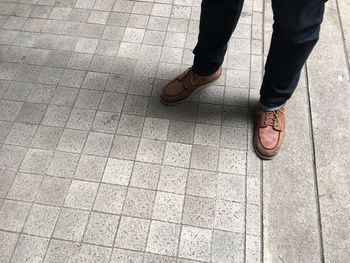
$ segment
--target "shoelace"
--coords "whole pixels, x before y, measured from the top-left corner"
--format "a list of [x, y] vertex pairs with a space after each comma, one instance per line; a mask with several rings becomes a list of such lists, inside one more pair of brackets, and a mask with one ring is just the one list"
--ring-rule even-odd
[[276, 111], [266, 112], [265, 113], [265, 124], [268, 125], [275, 126], [276, 123], [278, 126], [279, 120], [279, 113], [284, 113], [282, 109], [280, 109]]
[[191, 84], [192, 84], [197, 81], [199, 77], [192, 69], [193, 68], [190, 68], [186, 70], [178, 79], [182, 81], [188, 80]]

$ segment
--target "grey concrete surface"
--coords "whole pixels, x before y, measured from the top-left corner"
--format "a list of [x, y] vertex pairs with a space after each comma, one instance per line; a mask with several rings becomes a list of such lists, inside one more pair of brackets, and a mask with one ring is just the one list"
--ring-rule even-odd
[[[318, 46], [308, 62], [309, 84], [311, 103], [315, 149], [316, 171], [318, 180], [319, 200], [325, 262], [348, 262], [350, 255], [350, 160], [349, 150], [350, 142], [350, 124], [350, 93], [349, 70], [344, 50], [338, 17], [339, 13], [335, 2], [329, 1], [325, 21], [322, 31], [322, 38]], [[348, 17], [343, 17], [344, 25], [348, 27]]]
[[[321, 37], [319, 42], [308, 61], [302, 80], [295, 94], [287, 106], [288, 115], [287, 138], [284, 150], [276, 160], [263, 163], [263, 228], [264, 262], [337, 262], [341, 263], [349, 261], [350, 196], [349, 169], [350, 158], [348, 151], [350, 144], [349, 135], [350, 85], [349, 81], [347, 55], [349, 51], [349, 17], [346, 11], [349, 7], [347, 2], [340, 0], [338, 9], [336, 1], [329, 1], [326, 6], [325, 18], [321, 31]], [[265, 15], [265, 53], [266, 55], [272, 17], [268, 2], [266, 2]]]

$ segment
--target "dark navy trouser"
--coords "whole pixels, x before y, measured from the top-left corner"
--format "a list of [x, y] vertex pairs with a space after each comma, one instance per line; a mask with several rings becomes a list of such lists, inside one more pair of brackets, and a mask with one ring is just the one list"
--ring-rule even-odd
[[[272, 0], [272, 5], [274, 16], [274, 21], [272, 38], [269, 52], [265, 66], [265, 72], [260, 92], [261, 97], [260, 100], [263, 105], [269, 108], [279, 107], [287, 101], [293, 93], [299, 81], [301, 69], [319, 38], [320, 25], [323, 19], [325, 0]], [[227, 48], [227, 44], [237, 24], [242, 8], [243, 0], [203, 0], [201, 7], [200, 29], [198, 38], [198, 42], [193, 52], [195, 55], [193, 69], [198, 75], [209, 75], [217, 70], [223, 62]]]

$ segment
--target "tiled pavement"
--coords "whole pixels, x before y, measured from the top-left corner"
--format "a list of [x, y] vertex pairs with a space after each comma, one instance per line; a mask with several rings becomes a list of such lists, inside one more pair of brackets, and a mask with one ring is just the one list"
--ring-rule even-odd
[[262, 0], [246, 1], [241, 19], [230, 44], [223, 77], [213, 86], [193, 97], [191, 101], [175, 107], [166, 107], [159, 104], [158, 93], [165, 83], [191, 64], [193, 57], [191, 52], [196, 42], [200, 10], [200, 0], [163, 0], [149, 1], [103, 0], [0, 0], [0, 232], [0, 262], [178, 262], [260, 262], [261, 255], [260, 248], [260, 162], [251, 149], [251, 123], [248, 107], [256, 103], [262, 70]]

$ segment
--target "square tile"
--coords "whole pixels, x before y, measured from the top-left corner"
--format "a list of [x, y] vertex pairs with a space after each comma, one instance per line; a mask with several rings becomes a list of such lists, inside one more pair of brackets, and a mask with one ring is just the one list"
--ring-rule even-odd
[[105, 169], [102, 181], [108, 183], [123, 185], [127, 186], [129, 183], [134, 163], [133, 161], [110, 158], [109, 158]]
[[112, 143], [113, 139], [113, 135], [104, 133], [90, 132], [85, 145], [83, 152], [87, 154], [90, 154], [102, 156], [108, 156]]
[[190, 169], [188, 178], [186, 194], [203, 197], [214, 198], [216, 197], [217, 177], [217, 176], [216, 172], [198, 170]]
[[90, 14], [89, 18], [88, 18], [87, 22], [91, 23], [104, 24], [106, 23], [108, 18], [109, 14], [108, 12], [98, 11], [93, 10]]
[[222, 199], [239, 202], [245, 202], [245, 180], [246, 180], [244, 176], [229, 174], [219, 173], [218, 175], [218, 179], [217, 198]]
[[89, 213], [88, 211], [75, 210], [71, 209], [63, 208], [59, 216], [53, 235], [53, 237], [68, 240], [77, 241], [81, 241], [88, 221]]
[[35, 124], [39, 124], [44, 114], [47, 107], [47, 105], [46, 104], [42, 104], [29, 102], [25, 102], [22, 107], [21, 110], [17, 116], [16, 121], [17, 122], [21, 122]]
[[2, 169], [17, 170], [21, 163], [26, 153], [26, 149], [24, 147], [5, 145], [4, 144], [0, 150], [0, 169]]
[[47, 248], [49, 244], [49, 239], [45, 238], [38, 237], [26, 235], [21, 235], [19, 239], [18, 244], [13, 255], [12, 260], [14, 262], [28, 262], [43, 261], [45, 254]]
[[47, 174], [50, 175], [61, 177], [72, 178], [80, 157], [79, 154], [55, 151], [53, 158], [48, 169]]
[[31, 147], [41, 148], [44, 149], [51, 150], [55, 150], [63, 130], [62, 128], [45, 126], [39, 126], [33, 139], [31, 142]]
[[93, 55], [84, 53], [78, 53], [74, 52], [71, 56], [69, 61], [67, 65], [67, 68], [75, 69], [80, 70], [86, 70], [88, 69], [90, 64], [93, 57]]
[[22, 102], [18, 102], [6, 100], [0, 100], [0, 119], [6, 121], [14, 121], [19, 113], [23, 104]]
[[73, 106], [75, 102], [78, 95], [79, 90], [74, 88], [57, 87], [54, 92], [53, 96], [50, 103], [55, 105], [66, 106]]
[[162, 262], [163, 263], [176, 263], [176, 258], [162, 255], [147, 253], [146, 252], [144, 259], [144, 263]]
[[11, 187], [8, 193], [7, 198], [24, 201], [34, 201], [39, 189], [42, 180], [42, 176], [37, 175], [29, 174], [18, 173], [15, 178]]
[[81, 85], [84, 79], [85, 75], [85, 71], [76, 70], [72, 69], [65, 69], [61, 78], [59, 82], [60, 85], [65, 86], [79, 88]]
[[120, 114], [111, 112], [97, 111], [95, 117], [92, 127], [93, 131], [109, 133], [115, 133], [119, 122]]
[[170, 123], [169, 127], [168, 140], [170, 141], [182, 143], [191, 143], [193, 142], [194, 134], [194, 123], [190, 122], [185, 122], [181, 121], [171, 120]]
[[175, 167], [169, 166], [162, 166], [162, 168], [159, 180], [158, 186], [158, 190], [181, 194], [184, 194], [186, 186], [188, 174], [188, 170], [184, 168]]
[[167, 4], [156, 4], [158, 3], [154, 4], [152, 10], [151, 15], [155, 16], [168, 17], [170, 16], [170, 14], [172, 6]]
[[99, 55], [108, 56], [114, 56], [117, 54], [120, 45], [118, 41], [100, 40], [96, 50], [95, 53], [95, 54]]
[[222, 231], [214, 230], [213, 234], [212, 245], [212, 262], [240, 262], [244, 261], [244, 234], [226, 232]]
[[38, 203], [51, 205], [60, 206], [62, 205], [65, 199], [69, 189], [71, 182], [71, 180], [63, 178], [61, 178], [46, 176], [43, 180], [40, 187], [39, 192], [36, 198], [36, 202]]
[[118, 228], [119, 220], [119, 216], [99, 213], [93, 212], [90, 217], [84, 237], [84, 242], [86, 242], [100, 245], [111, 246], [113, 245], [114, 239]]
[[246, 152], [244, 151], [233, 150], [221, 148], [220, 151], [219, 164], [218, 169], [220, 172], [233, 173], [243, 175], [245, 175], [246, 171]]
[[94, 205], [94, 210], [102, 212], [110, 213], [119, 214], [121, 213], [124, 202], [126, 196], [127, 188], [124, 186], [105, 184], [100, 184], [100, 185]]
[[65, 129], [58, 144], [57, 149], [57, 150], [70, 152], [79, 153], [82, 151], [84, 144], [88, 134], [87, 131], [82, 131], [67, 129]]
[[97, 109], [100, 102], [102, 96], [102, 92], [100, 91], [93, 90], [81, 89], [79, 92], [79, 93], [74, 105], [76, 107], [87, 109], [92, 109], [96, 110]]
[[21, 101], [25, 101], [31, 90], [34, 86], [34, 85], [30, 83], [12, 82], [8, 85], [8, 86], [7, 90], [4, 91], [4, 95], [3, 97], [4, 99]]
[[87, 155], [81, 155], [74, 177], [74, 178], [83, 180], [99, 182], [101, 180], [107, 159], [107, 158], [95, 156]]
[[244, 233], [245, 209], [244, 204], [230, 201], [221, 200], [217, 200], [216, 203], [214, 228], [216, 229], [236, 232], [239, 233]]
[[59, 215], [60, 209], [56, 207], [45, 206], [41, 205], [34, 204], [32, 209], [25, 224], [23, 232], [26, 233], [43, 237], [51, 237], [53, 231], [57, 220]]
[[179, 256], [185, 258], [196, 260], [207, 261], [208, 263], [211, 259], [211, 250], [212, 234], [212, 230], [208, 229], [204, 229], [190, 226], [183, 226], [181, 234], [180, 241]]
[[144, 29], [140, 29], [127, 27], [125, 30], [124, 35], [122, 41], [136, 43], [141, 43], [143, 39], [145, 31]]
[[81, 37], [78, 41], [76, 46], [75, 49], [76, 52], [88, 53], [93, 54], [95, 51], [98, 43], [98, 39], [89, 38], [85, 38]]
[[167, 165], [177, 166], [186, 168], [189, 167], [190, 163], [190, 159], [191, 155], [192, 145], [184, 144], [179, 143], [167, 142], [165, 152], [164, 159], [163, 163]]
[[118, 231], [114, 246], [116, 247], [136, 250], [143, 251], [146, 245], [147, 237], [150, 225], [150, 221], [145, 219], [128, 217], [122, 216], [120, 222]]
[[164, 149], [165, 147], [165, 143], [161, 141], [150, 139], [141, 139], [137, 153], [136, 158], [137, 161], [140, 161], [154, 163], [160, 164], [162, 162]]
[[31, 208], [31, 204], [22, 202], [9, 200], [5, 200], [0, 210], [0, 229], [8, 230], [10, 231], [21, 232], [23, 228], [26, 219], [29, 213]]
[[83, 109], [73, 108], [70, 114], [70, 116], [66, 125], [67, 128], [75, 129], [88, 130], [90, 129], [93, 122], [96, 111], [95, 110]]
[[96, 193], [97, 193], [98, 185], [97, 183], [80, 181], [76, 180], [73, 180], [70, 186], [67, 196], [65, 200], [64, 205], [70, 207], [84, 209], [90, 209], [92, 208]]
[[113, 251], [111, 258], [111, 263], [128, 262], [138, 263], [142, 263], [143, 257], [143, 253], [135, 251], [122, 249], [114, 248]]
[[156, 190], [160, 173], [161, 167], [160, 165], [153, 164], [147, 163], [135, 162], [134, 166], [130, 183], [130, 186]]
[[1, 144], [4, 143], [11, 129], [12, 129], [13, 123], [4, 121], [0, 121], [0, 142]]
[[127, 95], [125, 101], [123, 109], [124, 114], [125, 113], [139, 115], [145, 115], [145, 114], [147, 110], [149, 99], [150, 98], [145, 96]]
[[215, 204], [214, 199], [210, 199], [198, 197], [186, 196], [183, 215], [182, 223], [195, 226], [211, 228], [213, 224], [214, 220], [215, 210]]
[[113, 73], [119, 74], [132, 75], [136, 64], [136, 59], [120, 57], [116, 57], [111, 71]]
[[204, 104], [200, 104], [199, 107], [198, 111], [197, 122], [209, 124], [214, 124], [219, 125], [221, 124], [222, 114], [222, 105]]
[[139, 143], [140, 139], [136, 137], [125, 136], [121, 135], [116, 135], [114, 139], [114, 140], [110, 154], [111, 157], [123, 158], [124, 159], [134, 160], [135, 158]]
[[37, 125], [32, 124], [20, 123], [14, 123], [5, 141], [6, 144], [19, 145], [24, 146], [28, 146], [30, 143], [37, 129]]
[[38, 103], [45, 103], [45, 104], [50, 102], [55, 90], [55, 87], [47, 85], [36, 84], [31, 90], [27, 98], [28, 103], [29, 102]]
[[10, 262], [10, 259], [15, 248], [17, 243], [18, 238], [18, 234], [14, 233], [7, 232], [3, 231], [0, 231], [0, 261], [3, 262]]
[[45, 174], [50, 164], [51, 160], [53, 156], [53, 152], [48, 150], [44, 150], [38, 149], [29, 148], [21, 165], [20, 170], [24, 172], [43, 174]]
[[249, 86], [249, 71], [235, 70], [227, 70], [226, 77], [226, 84], [229, 86], [239, 87], [244, 88], [248, 88]]
[[117, 112], [121, 112], [123, 107], [126, 95], [125, 94], [106, 92], [104, 92], [102, 98], [101, 102], [99, 106], [99, 109], [104, 111]]
[[83, 244], [79, 253], [74, 259], [78, 262], [86, 262], [90, 263], [99, 262], [107, 263], [109, 260], [110, 254], [112, 253], [112, 249], [111, 248], [96, 246], [91, 245]]
[[246, 107], [236, 106], [224, 106], [223, 111], [223, 122], [222, 120], [223, 125], [233, 126], [240, 127], [246, 127], [247, 123], [248, 111]]
[[5, 170], [0, 170], [0, 181], [2, 182], [0, 185], [0, 198], [5, 198], [8, 192], [11, 187], [16, 174], [16, 172], [15, 171]]
[[198, 124], [197, 122], [195, 129], [194, 143], [202, 145], [217, 146], [219, 146], [220, 136], [220, 126], [207, 124]]
[[52, 85], [57, 85], [63, 73], [63, 69], [59, 68], [51, 67], [43, 67], [36, 81], [38, 83]]
[[154, 219], [171, 222], [178, 223], [182, 222], [181, 221], [182, 213], [184, 200], [184, 196], [176, 194], [163, 192], [158, 191], [156, 197], [153, 209], [153, 213], [152, 218]]
[[169, 120], [156, 118], [150, 118], [146, 117], [142, 134], [142, 137], [146, 138], [155, 139], [166, 140], [168, 131], [169, 124]]
[[52, 262], [57, 262], [61, 263], [68, 262], [75, 259], [80, 249], [80, 244], [73, 242], [66, 241], [53, 239], [50, 243], [47, 253], [45, 257], [45, 262], [54, 263]]
[[96, 56], [98, 55], [94, 56], [92, 61], [89, 67], [89, 70], [101, 72], [109, 73], [112, 67], [114, 60], [114, 58], [110, 56]]
[[119, 124], [117, 129], [117, 133], [123, 135], [140, 136], [142, 131], [142, 129], [144, 122], [144, 117], [140, 116], [132, 115], [122, 114], [120, 118]]
[[210, 146], [194, 145], [193, 145], [192, 149], [191, 164], [191, 168], [207, 170], [212, 171], [216, 171], [218, 165], [219, 155], [219, 148]]
[[4, 79], [11, 80], [13, 79], [19, 67], [19, 65], [14, 63], [3, 62], [1, 63], [0, 64], [0, 79]]
[[152, 221], [149, 235], [147, 243], [146, 251], [148, 252], [166, 255], [172, 256], [176, 256], [179, 242], [180, 230], [180, 225], [163, 222], [157, 221]]
[[48, 54], [47, 59], [45, 63], [45, 65], [49, 66], [58, 67], [62, 67], [64, 68], [67, 64], [70, 58], [71, 53], [67, 51], [57, 51], [53, 50]]
[[129, 188], [123, 209], [123, 213], [124, 215], [140, 217], [146, 218], [150, 218], [152, 214], [152, 209], [155, 198], [155, 191], [135, 188]]
[[[165, 38], [166, 33], [162, 31], [160, 31], [146, 30], [144, 38], [143, 43], [146, 44], [153, 46], [159, 46], [163, 45]], [[159, 17], [156, 18], [154, 17], [151, 17], [149, 22], [152, 27], [152, 23], [156, 23], [155, 19], [163, 19]], [[159, 53], [159, 57], [160, 59], [160, 55]], [[160, 21], [163, 22], [165, 21]]]
[[[127, 93], [127, 92], [129, 88], [131, 77], [127, 75], [110, 74], [105, 89], [106, 91], [122, 93]], [[126, 67], [125, 63], [121, 61], [121, 64], [125, 64], [122, 66]], [[115, 62], [118, 62], [118, 58], [117, 59], [116, 57]], [[119, 67], [117, 64], [113, 64], [115, 65]]]
[[222, 126], [221, 130], [220, 145], [222, 147], [235, 149], [242, 150], [246, 150], [247, 148], [247, 132], [245, 128]]
[[96, 72], [88, 72], [85, 79], [82, 87], [88, 89], [99, 90], [103, 90], [107, 82], [108, 78], [108, 74]]

